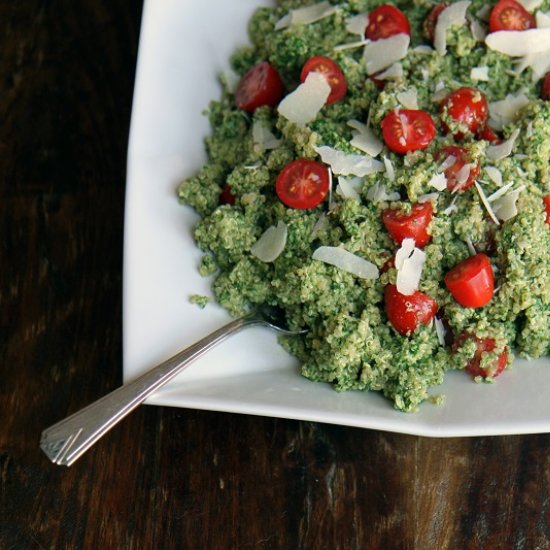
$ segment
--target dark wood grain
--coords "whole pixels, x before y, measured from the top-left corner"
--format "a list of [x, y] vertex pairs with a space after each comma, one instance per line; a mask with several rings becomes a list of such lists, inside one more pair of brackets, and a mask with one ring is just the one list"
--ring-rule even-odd
[[339, 549], [401, 548], [406, 549], [550, 549], [550, 435], [437, 440], [311, 423], [198, 411], [142, 407], [68, 470], [50, 464], [37, 447], [41, 430], [121, 384], [121, 290], [125, 159], [141, 10], [140, 0], [0, 1], [0, 421], [0, 549], [224, 549], [228, 548]]

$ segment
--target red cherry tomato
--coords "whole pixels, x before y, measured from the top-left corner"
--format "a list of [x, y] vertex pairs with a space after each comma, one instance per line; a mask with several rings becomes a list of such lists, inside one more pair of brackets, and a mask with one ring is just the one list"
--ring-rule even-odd
[[404, 13], [396, 7], [390, 4], [385, 4], [375, 9], [369, 13], [369, 19], [368, 24], [365, 30], [365, 36], [370, 40], [374, 41], [392, 36], [398, 34], [411, 34], [409, 21]]
[[222, 189], [222, 190], [219, 197], [219, 203], [223, 205], [229, 204], [230, 205], [234, 205], [236, 201], [236, 198], [232, 192], [231, 188], [227, 183]]
[[235, 93], [235, 101], [238, 108], [248, 112], [252, 112], [259, 107], [264, 106], [269, 106], [273, 107], [278, 104], [284, 93], [284, 86], [281, 77], [275, 68], [267, 62], [261, 62], [253, 67], [244, 75], [239, 84]]
[[306, 159], [299, 159], [286, 165], [279, 174], [276, 181], [276, 192], [280, 200], [286, 205], [292, 208], [301, 209], [309, 209], [318, 206], [325, 198], [328, 192], [329, 186], [329, 177], [328, 168], [324, 165], [315, 161]]
[[490, 126], [486, 125], [477, 133], [476, 137], [479, 139], [482, 139], [489, 142], [494, 144], [498, 144], [502, 142], [501, 138]]
[[[450, 93], [442, 102], [440, 106], [442, 112], [448, 116], [452, 121], [465, 127], [467, 131], [476, 134], [486, 126], [488, 115], [488, 104], [486, 98], [479, 89], [471, 87], [462, 87]], [[462, 132], [456, 132], [454, 135], [455, 139], [463, 139], [466, 135]], [[448, 133], [450, 130], [445, 121], [442, 121], [445, 132]]]
[[347, 87], [345, 76], [337, 63], [328, 57], [318, 56], [314, 56], [306, 61], [302, 69], [300, 78], [303, 83], [306, 79], [307, 75], [311, 72], [317, 72], [325, 76], [331, 88], [331, 92], [328, 97], [326, 103], [331, 104], [341, 99], [346, 95]]
[[550, 195], [546, 195], [543, 199], [544, 204], [545, 208], [546, 218], [546, 223], [550, 225]]
[[393, 327], [402, 335], [409, 335], [413, 333], [420, 324], [428, 324], [432, 319], [436, 313], [438, 308], [436, 301], [429, 296], [419, 291], [415, 291], [412, 295], [408, 296], [400, 293], [395, 285], [391, 284], [385, 287], [384, 296], [384, 305], [386, 314]]
[[544, 78], [541, 89], [541, 98], [544, 100], [550, 100], [550, 72], [547, 72]]
[[494, 277], [493, 270], [488, 257], [484, 253], [479, 253], [460, 262], [444, 276], [444, 280], [448, 290], [459, 304], [465, 307], [477, 308], [486, 305], [492, 298], [494, 291]]
[[442, 2], [434, 6], [424, 21], [423, 25], [423, 29], [425, 34], [429, 41], [433, 43], [435, 34], [435, 29], [437, 22], [439, 16], [444, 9], [450, 5], [446, 2]]
[[408, 214], [396, 209], [387, 209], [383, 212], [382, 219], [385, 226], [392, 238], [397, 244], [401, 244], [404, 238], [413, 238], [417, 247], [423, 247], [431, 240], [431, 236], [427, 230], [433, 215], [433, 209], [432, 205], [429, 201], [424, 203], [418, 203], [412, 206], [411, 212]]
[[504, 31], [522, 31], [536, 27], [536, 23], [535, 19], [520, 3], [515, 0], [500, 0], [493, 8], [490, 15], [489, 24], [489, 32]]
[[508, 359], [508, 353], [506, 347], [503, 351], [496, 359], [493, 364], [489, 366], [487, 370], [483, 369], [480, 365], [483, 353], [495, 351], [496, 343], [493, 338], [485, 338], [481, 339], [474, 335], [469, 333], [462, 333], [454, 342], [452, 348], [454, 352], [463, 345], [466, 340], [473, 340], [476, 344], [477, 349], [472, 357], [465, 366], [465, 370], [475, 377], [478, 376], [485, 378], [489, 376], [495, 378], [505, 369]]
[[418, 110], [400, 110], [396, 111], [392, 111], [385, 116], [381, 123], [383, 137], [386, 144], [392, 151], [403, 154], [408, 152], [426, 148], [434, 138], [436, 133], [435, 125], [430, 115], [424, 111]]
[[[480, 164], [478, 162], [472, 166], [468, 150], [462, 147], [456, 146], [446, 146], [439, 151], [436, 155], [436, 160], [444, 162], [445, 159], [451, 156], [455, 158], [454, 163], [448, 167], [443, 172], [447, 180], [447, 187], [450, 191], [459, 192], [463, 192], [473, 185], [480, 171]], [[468, 177], [465, 182], [459, 183], [460, 170], [467, 164], [470, 164], [470, 169]]]

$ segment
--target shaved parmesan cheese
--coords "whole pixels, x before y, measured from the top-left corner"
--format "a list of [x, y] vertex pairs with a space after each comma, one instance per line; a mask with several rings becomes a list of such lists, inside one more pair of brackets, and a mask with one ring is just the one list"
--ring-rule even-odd
[[397, 62], [392, 64], [389, 68], [382, 72], [376, 75], [377, 80], [398, 80], [402, 78], [403, 74], [403, 68], [401, 63]]
[[439, 198], [439, 193], [433, 192], [421, 195], [417, 197], [417, 201], [420, 203], [430, 202], [434, 203], [434, 207], [436, 205]]
[[260, 121], [256, 120], [253, 124], [252, 131], [252, 135], [254, 144], [259, 145], [263, 149], [268, 150], [277, 148], [282, 142], [282, 140], [275, 137], [268, 128], [265, 127]]
[[392, 161], [386, 157], [384, 156], [383, 155], [383, 160], [386, 172], [386, 175], [390, 181], [394, 181], [395, 179], [395, 172]]
[[356, 120], [351, 120], [347, 121], [348, 126], [356, 130], [350, 143], [353, 146], [373, 157], [375, 157], [379, 155], [383, 148], [383, 144], [381, 140], [379, 140], [372, 130], [365, 124], [363, 124]]
[[348, 154], [342, 151], [326, 146], [321, 146], [313, 148], [320, 156], [323, 162], [331, 166], [332, 171], [336, 174], [341, 175], [346, 175], [363, 176], [378, 172], [381, 172], [385, 170], [383, 163], [372, 158], [362, 155]]
[[514, 57], [519, 57], [550, 50], [550, 28], [533, 28], [523, 31], [499, 31], [488, 34], [485, 40], [486, 45], [492, 50]]
[[400, 196], [398, 192], [387, 193], [385, 185], [380, 183], [377, 183], [368, 189], [367, 195], [367, 199], [368, 199], [375, 203], [382, 202], [392, 202], [400, 200]]
[[332, 15], [338, 11], [336, 7], [331, 5], [328, 1], [323, 1], [316, 4], [302, 8], [292, 10], [275, 24], [275, 30], [281, 30], [293, 26], [310, 24]]
[[438, 170], [439, 172], [443, 172], [454, 165], [457, 159], [454, 155], [451, 155], [447, 156], [443, 163], [439, 166]]
[[482, 66], [480, 67], [476, 67], [472, 68], [470, 74], [470, 78], [474, 81], [489, 81], [489, 67], [487, 66]]
[[363, 13], [351, 17], [346, 20], [346, 29], [350, 34], [354, 34], [363, 37], [365, 33], [365, 30], [368, 24], [369, 18], [368, 13]]
[[288, 233], [286, 224], [282, 221], [278, 221], [277, 226], [271, 226], [265, 231], [251, 248], [250, 251], [253, 255], [262, 261], [267, 263], [272, 262], [281, 254], [285, 247]]
[[446, 34], [448, 30], [454, 26], [461, 26], [466, 24], [466, 12], [471, 2], [467, 0], [462, 0], [452, 4], [447, 7], [440, 13], [435, 27], [434, 36], [434, 46], [439, 55], [445, 55], [446, 51]]
[[465, 241], [468, 247], [470, 254], [473, 256], [477, 254], [477, 252], [470, 237], [466, 236]]
[[338, 185], [335, 192], [344, 198], [349, 198], [357, 200], [360, 200], [360, 196], [357, 190], [363, 184], [362, 179], [358, 177], [347, 178], [340, 176], [338, 178]]
[[415, 53], [424, 54], [430, 54], [434, 52], [434, 49], [427, 45], [418, 45], [420, 46], [416, 46], [413, 50]]
[[513, 149], [516, 140], [520, 132], [520, 131], [517, 127], [512, 133], [508, 139], [500, 144], [487, 147], [486, 152], [486, 156], [491, 160], [500, 160], [510, 155]]
[[491, 180], [499, 186], [502, 185], [502, 175], [501, 171], [497, 168], [492, 166], [486, 166], [484, 169], [487, 174]]
[[494, 201], [502, 196], [507, 193], [507, 192], [514, 184], [514, 182], [510, 182], [504, 186], [489, 196], [488, 195], [487, 199], [490, 203]]
[[444, 324], [442, 320], [436, 316], [434, 318], [434, 325], [435, 329], [438, 339], [440, 345], [444, 347], [445, 347], [446, 343], [445, 340], [446, 330]]
[[400, 33], [386, 38], [370, 42], [364, 47], [364, 57], [366, 64], [367, 74], [371, 75], [389, 67], [394, 63], [404, 58], [407, 53], [410, 40], [410, 36], [404, 33]]
[[455, 176], [457, 184], [452, 188], [452, 193], [456, 193], [460, 191], [467, 182], [470, 176], [471, 170], [473, 165], [468, 163], [464, 165], [456, 172]]
[[234, 71], [229, 69], [221, 75], [221, 79], [222, 83], [225, 87], [229, 93], [234, 93], [242, 77]]
[[545, 13], [541, 11], [538, 11], [535, 16], [536, 20], [537, 28], [549, 28], [550, 26], [550, 12]]
[[457, 210], [459, 208], [456, 206], [457, 198], [458, 200], [458, 195], [455, 195], [453, 199], [449, 205], [443, 212], [444, 214], [448, 216], [453, 212]]
[[516, 94], [509, 94], [502, 100], [489, 103], [489, 110], [491, 126], [496, 130], [501, 130], [508, 124], [515, 121], [518, 117], [522, 109], [529, 104], [529, 99], [523, 91]]
[[370, 41], [366, 39], [358, 41], [341, 44], [334, 46], [333, 50], [336, 51], [341, 51], [349, 49], [353, 49], [358, 48], [364, 46]]
[[288, 120], [299, 125], [303, 125], [313, 120], [324, 105], [331, 91], [331, 88], [325, 76], [317, 72], [310, 72], [303, 83], [298, 86], [294, 91], [286, 96], [280, 103], [278, 107], [279, 114]]
[[527, 11], [532, 12], [538, 8], [543, 4], [543, 0], [518, 0], [519, 2]]
[[484, 42], [487, 35], [487, 32], [484, 26], [476, 19], [475, 19], [470, 22], [470, 27], [472, 35], [477, 42]]
[[447, 188], [447, 179], [444, 173], [435, 173], [431, 178], [428, 183], [430, 186], [438, 190], [438, 191], [442, 191]]
[[339, 247], [325, 246], [321, 246], [313, 252], [312, 258], [334, 266], [361, 278], [373, 280], [379, 277], [379, 271], [376, 265], [362, 258]]
[[396, 96], [397, 100], [401, 103], [402, 106], [408, 109], [418, 110], [418, 96], [417, 91], [415, 87], [412, 87], [404, 91], [397, 93]]
[[315, 239], [318, 234], [324, 227], [328, 221], [328, 219], [327, 215], [324, 211], [319, 217], [312, 229], [311, 234], [310, 236], [312, 240]]
[[527, 125], [525, 135], [527, 138], [531, 138], [532, 137], [534, 133], [533, 126], [533, 122], [531, 121], [529, 121]]
[[395, 258], [395, 264], [397, 272], [396, 286], [398, 291], [404, 295], [411, 295], [418, 289], [424, 263], [426, 259], [425, 253], [420, 249], [415, 247], [415, 243], [414, 239], [408, 238], [404, 239], [400, 248], [396, 253]]
[[433, 103], [434, 102], [439, 102], [446, 98], [450, 91], [448, 88], [444, 87], [437, 90], [433, 93], [431, 98]]
[[479, 195], [483, 205], [494, 222], [498, 225], [501, 225], [496, 215], [487, 199], [483, 190], [477, 181], [474, 183]]
[[526, 187], [522, 186], [522, 187], [508, 193], [494, 201], [493, 208], [498, 218], [503, 221], [507, 221], [517, 215], [517, 201], [521, 191]]

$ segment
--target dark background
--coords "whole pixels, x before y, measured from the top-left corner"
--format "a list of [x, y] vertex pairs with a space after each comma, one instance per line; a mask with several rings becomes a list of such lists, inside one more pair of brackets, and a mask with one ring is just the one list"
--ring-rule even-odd
[[142, 406], [69, 469], [51, 464], [37, 447], [41, 430], [121, 384], [121, 347], [122, 256], [126, 153], [141, 11], [141, 0], [0, 0], [0, 474], [1, 478], [0, 549], [158, 549], [294, 548], [345, 549], [388, 548], [423, 549], [550, 549], [550, 435], [437, 440], [305, 422]]

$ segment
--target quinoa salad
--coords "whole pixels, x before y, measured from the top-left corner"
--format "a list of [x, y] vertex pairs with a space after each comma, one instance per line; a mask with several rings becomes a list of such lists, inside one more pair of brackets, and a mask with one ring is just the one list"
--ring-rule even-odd
[[[194, 208], [201, 218], [194, 230], [195, 241], [204, 254], [198, 269], [203, 276], [212, 278], [213, 298], [234, 317], [266, 305], [282, 309], [291, 328], [307, 333], [280, 337], [281, 345], [300, 360], [302, 375], [313, 381], [329, 383], [338, 391], [357, 390], [382, 392], [399, 411], [414, 411], [433, 394], [429, 389], [442, 383], [446, 370], [457, 369], [474, 382], [491, 382], [512, 365], [513, 357], [537, 358], [550, 353], [550, 0], [479, 0], [436, 3], [423, 0], [412, 2], [283, 0], [256, 10], [248, 23], [249, 43], [232, 54], [230, 71], [221, 75], [222, 93], [207, 109], [212, 131], [206, 139], [208, 162], [178, 187], [179, 201]], [[204, 309], [211, 298], [194, 294], [190, 300]]]

